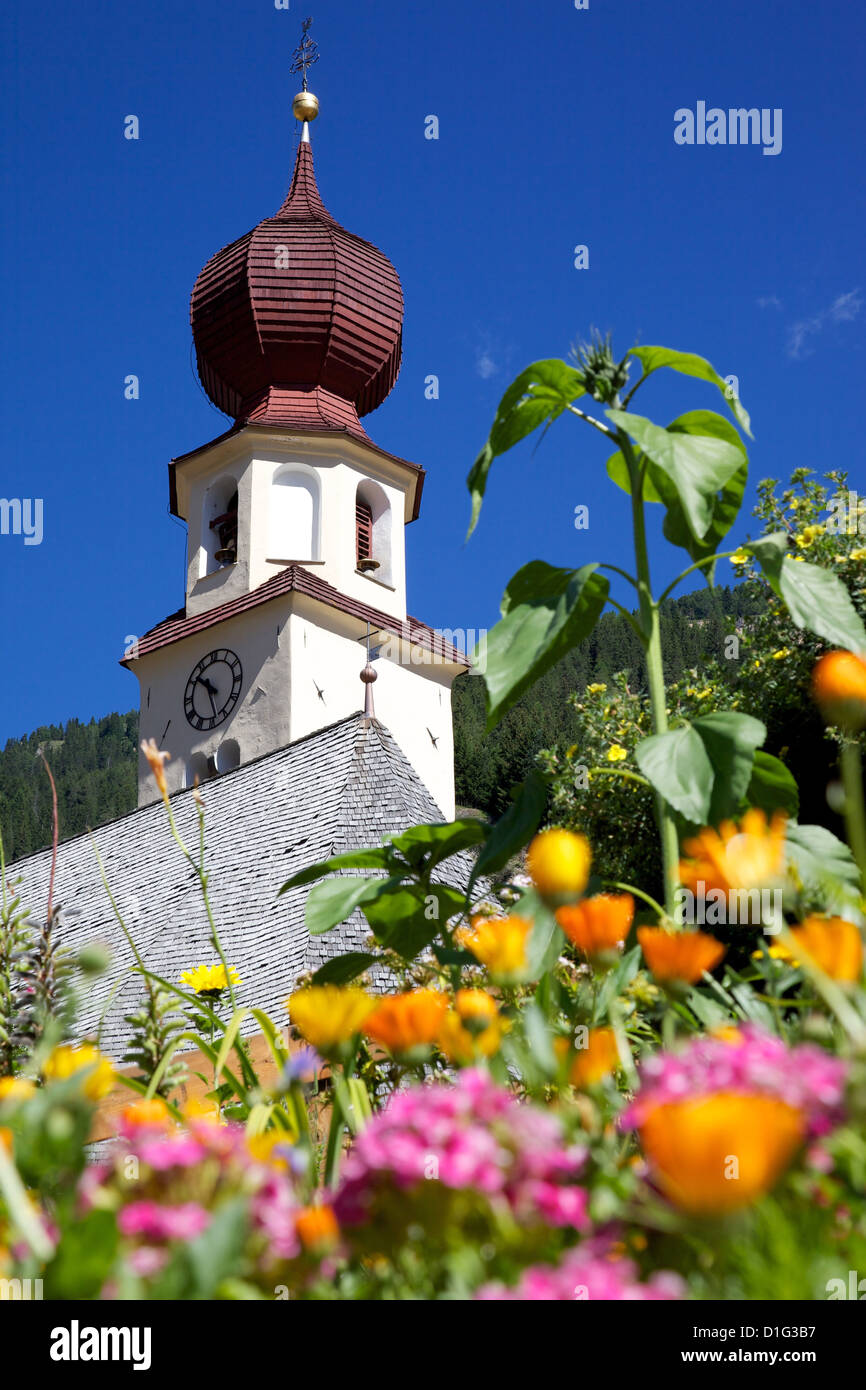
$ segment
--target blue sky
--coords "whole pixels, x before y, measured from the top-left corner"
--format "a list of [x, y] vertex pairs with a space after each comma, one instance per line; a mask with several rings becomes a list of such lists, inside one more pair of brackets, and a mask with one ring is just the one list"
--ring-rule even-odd
[[[422, 516], [408, 531], [410, 611], [436, 627], [489, 627], [510, 574], [533, 557], [573, 566], [594, 558], [623, 564], [627, 499], [606, 480], [604, 441], [575, 421], [559, 422], [536, 455], [528, 443], [496, 463], [478, 532], [463, 546], [469, 508], [464, 480], [509, 380], [535, 358], [563, 355], [596, 324], [621, 352], [635, 340], [699, 352], [738, 380], [753, 421], [752, 481], [796, 466], [847, 467], [865, 491], [862, 460], [864, 119], [861, 91], [866, 23], [859, 7], [806, 0], [732, 0], [720, 7], [679, 0], [593, 0], [580, 12], [571, 0], [419, 4], [294, 0], [288, 13], [267, 0], [181, 5], [175, 0], [10, 3], [0, 21], [2, 123], [2, 496], [44, 499], [44, 542], [0, 535], [4, 678], [0, 685], [0, 742], [44, 724], [131, 708], [138, 683], [116, 664], [127, 634], [141, 633], [183, 602], [185, 529], [167, 513], [167, 462], [222, 432], [227, 423], [202, 394], [190, 366], [189, 294], [198, 270], [216, 250], [277, 209], [289, 180], [298, 132], [289, 107], [298, 82], [288, 71], [302, 18], [312, 10], [323, 57], [310, 78], [323, 106], [313, 132], [318, 181], [327, 206], [345, 226], [381, 246], [401, 273], [406, 302], [404, 369], [388, 402], [364, 422], [377, 444], [428, 469]], [[783, 109], [783, 151], [768, 158], [759, 147], [675, 145], [674, 112], [702, 100], [709, 106]], [[718, 399], [711, 388], [662, 373], [636, 399], [636, 409], [661, 421]], [[666, 581], [683, 565], [666, 552], [654, 517], [653, 578]], [[574, 531], [574, 507], [590, 506], [590, 530]], [[140, 117], [140, 140], [122, 138], [127, 114]], [[124, 400], [124, 377], [140, 377], [140, 400]], [[573, 268], [575, 245], [589, 246], [589, 270]], [[427, 375], [440, 376], [440, 400], [424, 399]], [[440, 117], [439, 141], [423, 138], [427, 115]]]

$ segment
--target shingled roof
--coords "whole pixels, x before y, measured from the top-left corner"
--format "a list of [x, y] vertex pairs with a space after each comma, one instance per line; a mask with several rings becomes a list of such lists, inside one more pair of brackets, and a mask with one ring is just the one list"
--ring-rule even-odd
[[[310, 938], [304, 920], [305, 888], [277, 896], [284, 880], [306, 866], [337, 853], [379, 844], [385, 836], [414, 824], [442, 821], [442, 814], [387, 729], [357, 714], [205, 784], [201, 791], [206, 808], [206, 840], [211, 902], [227, 959], [241, 976], [237, 1002], [266, 1009], [280, 1024], [287, 1021], [283, 1004], [300, 974], [347, 950], [361, 949], [370, 930], [358, 909], [347, 923], [319, 938]], [[158, 801], [93, 832], [114, 897], [148, 969], [175, 982], [183, 969], [215, 960], [199, 886], [170, 834], [164, 806]], [[111, 909], [88, 834], [60, 845], [54, 898], [60, 905], [60, 941], [75, 949], [98, 940], [112, 951], [112, 966], [97, 981], [79, 1019], [80, 1035], [99, 1036], [102, 1048], [117, 1060], [125, 1050], [128, 1027], [122, 1019], [136, 1007], [142, 993], [131, 950]], [[35, 917], [45, 909], [51, 854], [45, 851], [17, 862], [12, 873], [22, 879], [22, 900]], [[192, 790], [175, 793], [171, 802], [182, 838], [192, 848], [198, 839]]]
[[[190, 616], [181, 608], [141, 636], [137, 645], [137, 657], [142, 656], [208, 628], [266, 602], [294, 592], [300, 593], [349, 615], [370, 623], [373, 629], [386, 631], [426, 650], [441, 660], [467, 667], [471, 664], [467, 656], [448, 642], [435, 630], [409, 615], [404, 622], [364, 603], [346, 596], [318, 576], [297, 564], [292, 564], [250, 592], [206, 611]], [[119, 663], [128, 666], [137, 658], [124, 656]]]

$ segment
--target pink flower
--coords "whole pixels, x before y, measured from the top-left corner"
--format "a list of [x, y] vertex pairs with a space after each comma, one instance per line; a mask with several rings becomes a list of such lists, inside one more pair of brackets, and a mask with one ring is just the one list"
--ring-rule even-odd
[[200, 1162], [205, 1155], [205, 1148], [191, 1137], [181, 1132], [167, 1137], [153, 1138], [146, 1138], [138, 1145], [138, 1157], [148, 1166], [156, 1171], [162, 1172], [175, 1167], [190, 1167]]
[[641, 1066], [641, 1089], [621, 1118], [622, 1124], [639, 1128], [647, 1111], [661, 1104], [723, 1092], [772, 1096], [803, 1112], [810, 1136], [825, 1134], [841, 1121], [847, 1063], [808, 1043], [790, 1048], [779, 1038], [751, 1024], [739, 1025], [733, 1040], [710, 1036], [698, 1036], [678, 1052], [659, 1052], [649, 1057]]
[[684, 1297], [684, 1286], [676, 1275], [665, 1271], [654, 1273], [646, 1283], [642, 1283], [633, 1263], [625, 1258], [612, 1258], [609, 1250], [604, 1254], [591, 1242], [568, 1252], [557, 1266], [536, 1265], [526, 1269], [515, 1288], [507, 1288], [500, 1284], [486, 1285], [475, 1296], [481, 1301], [623, 1301], [670, 1300]]
[[118, 1227], [123, 1235], [132, 1236], [140, 1235], [149, 1240], [190, 1240], [202, 1232], [210, 1223], [210, 1213], [197, 1203], [190, 1202], [175, 1206], [164, 1206], [152, 1201], [145, 1200], [131, 1203], [120, 1211], [118, 1218]]
[[138, 1247], [129, 1254], [128, 1263], [132, 1272], [140, 1277], [145, 1278], [155, 1275], [163, 1268], [169, 1257], [168, 1252], [163, 1248], [142, 1245]]

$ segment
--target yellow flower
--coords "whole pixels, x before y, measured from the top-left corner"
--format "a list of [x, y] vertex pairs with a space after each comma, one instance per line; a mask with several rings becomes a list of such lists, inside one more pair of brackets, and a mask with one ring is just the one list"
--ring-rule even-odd
[[858, 547], [849, 553], [849, 559], [860, 562], [866, 560], [866, 547]]
[[750, 554], [740, 547], [730, 558], [732, 565], [741, 566], [748, 564], [751, 558]]
[[592, 683], [585, 688], [588, 694], [597, 694], [606, 692], [607, 688], [606, 683]]
[[499, 1050], [504, 1029], [494, 999], [484, 991], [477, 989], [462, 989], [457, 991], [453, 1007], [443, 1017], [437, 1042], [441, 1050], [449, 1060], [457, 1064], [468, 1065], [476, 1061], [478, 1056], [489, 1057]]
[[227, 988], [229, 979], [232, 985], [242, 983], [234, 967], [229, 967], [227, 980], [225, 967], [220, 962], [209, 966], [200, 965], [189, 971], [183, 973], [180, 978], [180, 982], [200, 994], [217, 995]]
[[432, 989], [419, 989], [400, 994], [384, 996], [363, 1023], [364, 1034], [394, 1052], [405, 1052], [415, 1047], [432, 1044], [437, 1036], [443, 1015], [448, 1005], [448, 999], [442, 992]]
[[863, 944], [860, 931], [855, 924], [839, 917], [824, 918], [814, 915], [806, 918], [802, 924], [791, 929], [791, 934], [800, 949], [800, 954], [806, 956], [828, 976], [843, 983], [856, 983], [862, 974], [863, 966]]
[[376, 1007], [376, 1001], [359, 987], [318, 986], [312, 985], [294, 993], [287, 1001], [291, 1022], [308, 1042], [321, 1051], [328, 1051], [347, 1041], [360, 1031], [364, 1022]]
[[162, 799], [167, 800], [167, 788], [164, 765], [171, 757], [170, 753], [158, 749], [155, 739], [151, 738], [140, 743], [141, 750], [150, 766]]
[[773, 1097], [721, 1092], [712, 1095], [659, 1104], [649, 1111], [640, 1126], [641, 1143], [656, 1181], [674, 1204], [695, 1216], [723, 1213], [749, 1204], [769, 1190], [787, 1166], [805, 1135], [802, 1112]]
[[772, 659], [777, 661], [784, 659], [790, 655], [790, 649], [786, 648], [780, 648], [772, 654]]
[[818, 538], [825, 533], [825, 526], [821, 524], [807, 525], [800, 534], [795, 539], [795, 544], [800, 548], [805, 548], [809, 546]]
[[620, 1063], [615, 1031], [608, 1027], [600, 1027], [589, 1030], [586, 1047], [578, 1051], [570, 1071], [569, 1079], [572, 1085], [582, 1089], [599, 1081], [616, 1070]]
[[524, 971], [527, 965], [526, 949], [528, 938], [532, 930], [532, 923], [518, 916], [514, 915], [502, 918], [473, 917], [469, 926], [461, 928], [455, 933], [455, 939], [460, 946], [469, 951], [495, 976], [515, 976]]
[[289, 1168], [289, 1150], [293, 1147], [291, 1139], [287, 1131], [281, 1128], [271, 1128], [258, 1135], [246, 1137], [247, 1150], [256, 1162], [269, 1165], [275, 1168], [286, 1170]]
[[611, 762], [620, 762], [628, 757], [627, 749], [618, 744], [612, 744], [607, 751], [606, 756], [607, 760]]
[[591, 849], [585, 837], [562, 829], [549, 829], [536, 836], [529, 846], [527, 853], [527, 866], [531, 879], [542, 896], [551, 898], [566, 897], [575, 897], [583, 891], [588, 880], [591, 857]]
[[5, 1100], [19, 1101], [27, 1099], [35, 1093], [36, 1089], [34, 1083], [26, 1078], [8, 1076], [0, 1078], [0, 1104]]
[[671, 982], [692, 984], [701, 978], [705, 971], [712, 971], [725, 954], [725, 947], [709, 935], [698, 931], [668, 932], [664, 928], [638, 927], [637, 936], [648, 965], [655, 978], [661, 983]]
[[115, 1074], [111, 1062], [92, 1045], [86, 1043], [77, 1047], [62, 1045], [54, 1048], [43, 1065], [43, 1076], [48, 1081], [63, 1081], [86, 1069], [89, 1073], [83, 1080], [82, 1091], [89, 1100], [98, 1101], [108, 1095], [115, 1083]]
[[799, 962], [793, 956], [789, 949], [781, 943], [778, 943], [754, 950], [751, 954], [751, 958], [756, 960], [766, 955], [772, 959], [776, 959], [788, 962], [795, 968], [798, 968]]
[[702, 883], [704, 892], [715, 887], [726, 893], [732, 890], [766, 887], [779, 880], [784, 869], [786, 816], [783, 811], [776, 811], [768, 825], [765, 813], [757, 808], [750, 808], [742, 818], [739, 829], [733, 821], [724, 821], [717, 830], [705, 827], [695, 836], [685, 841], [683, 847], [689, 859], [681, 861], [679, 868], [680, 883], [685, 887], [698, 892], [698, 883]]

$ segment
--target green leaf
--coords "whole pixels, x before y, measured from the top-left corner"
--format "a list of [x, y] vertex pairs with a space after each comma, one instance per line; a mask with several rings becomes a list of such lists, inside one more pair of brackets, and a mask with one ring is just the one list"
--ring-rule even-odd
[[115, 1212], [94, 1209], [65, 1224], [60, 1244], [44, 1272], [44, 1295], [51, 1300], [83, 1300], [97, 1299], [110, 1273], [118, 1246], [118, 1233]]
[[[632, 495], [627, 463], [621, 451], [617, 451], [606, 461], [606, 470], [611, 480], [627, 494]], [[654, 485], [649, 468], [645, 468], [642, 494], [644, 502], [661, 503], [663, 499]], [[638, 451], [637, 458], [638, 465], [642, 466], [646, 456]]]
[[641, 363], [645, 376], [661, 368], [668, 367], [682, 374], [706, 381], [714, 385], [720, 390], [728, 405], [741, 427], [751, 437], [749, 416], [736, 397], [731, 396], [727, 385], [707, 360], [695, 354], [679, 352], [659, 346], [633, 347], [630, 355], [636, 357]]
[[687, 820], [693, 823], [705, 824], [708, 818], [713, 787], [713, 768], [703, 740], [690, 724], [663, 734], [649, 736], [636, 746], [635, 759], [640, 769], [660, 795]]
[[707, 821], [713, 825], [734, 815], [750, 783], [756, 750], [766, 739], [766, 726], [756, 718], [734, 711], [723, 711], [702, 716], [692, 721], [692, 726], [702, 739], [713, 769], [713, 786]]
[[742, 449], [722, 438], [667, 431], [646, 418], [620, 410], [610, 409], [606, 413], [613, 423], [631, 436], [655, 466], [653, 481], [659, 492], [667, 479], [677, 493], [683, 516], [695, 540], [700, 541], [706, 537], [715, 519], [716, 496], [743, 466]]
[[788, 557], [781, 564], [778, 592], [786, 604], [790, 617], [797, 627], [808, 629], [834, 646], [857, 652], [866, 652], [866, 629], [855, 608], [848, 589], [839, 576], [820, 566], [794, 560]]
[[417, 871], [422, 865], [427, 874], [444, 859], [474, 846], [485, 839], [488, 831], [487, 822], [477, 817], [468, 817], [448, 823], [427, 824], [415, 826], [404, 832], [390, 837], [390, 842], [408, 861]]
[[614, 969], [606, 974], [596, 996], [593, 1009], [592, 1021], [595, 1025], [604, 1019], [613, 1000], [624, 993], [640, 968], [641, 950], [640, 946], [635, 946], [624, 954]]
[[395, 951], [407, 960], [412, 960], [434, 940], [449, 919], [462, 913], [464, 908], [464, 896], [444, 885], [405, 884], [391, 889], [388, 893], [363, 906], [363, 911], [378, 942], [384, 947]]
[[759, 749], [755, 754], [751, 778], [745, 796], [748, 804], [763, 809], [768, 816], [778, 809], [782, 809], [795, 818], [799, 809], [799, 793], [795, 778], [780, 759]]
[[517, 572], [510, 581], [502, 601], [503, 618], [488, 634], [487, 668], [484, 676], [487, 698], [488, 732], [534, 682], [591, 632], [606, 602], [609, 587], [608, 580], [597, 572], [597, 564], [588, 564], [577, 570], [557, 569], [541, 561], [533, 561]]
[[535, 889], [530, 888], [523, 893], [514, 909], [517, 915], [531, 920], [533, 924], [526, 946], [527, 965], [525, 976], [526, 981], [536, 981], [555, 965], [558, 958], [565, 948], [565, 940], [558, 927], [554, 915]]
[[317, 985], [329, 984], [342, 986], [350, 983], [367, 970], [378, 958], [375, 954], [363, 952], [348, 952], [329, 960], [313, 974], [313, 983]]
[[789, 858], [795, 865], [805, 886], [820, 890], [830, 881], [835, 880], [856, 890], [859, 885], [859, 873], [850, 848], [831, 832], [820, 825], [801, 825], [788, 823], [786, 837]]
[[330, 878], [315, 885], [309, 892], [305, 907], [305, 922], [311, 934], [316, 935], [326, 932], [346, 920], [357, 906], [371, 901], [400, 883], [399, 879], [371, 878], [353, 875]]
[[499, 871], [526, 844], [537, 829], [545, 813], [548, 797], [547, 781], [534, 768], [517, 790], [511, 805], [489, 830], [485, 845], [478, 855], [467, 890], [468, 895], [479, 877]]
[[504, 453], [542, 424], [554, 422], [567, 406], [584, 394], [582, 378], [578, 371], [559, 359], [548, 359], [531, 364], [519, 375], [505, 393], [499, 405], [488, 440], [478, 456], [467, 478], [467, 483], [472, 499], [472, 513], [467, 539], [475, 529], [485, 493], [489, 471], [496, 457]]
[[312, 883], [328, 874], [350, 868], [376, 868], [387, 869], [389, 865], [387, 851], [383, 846], [369, 849], [348, 852], [314, 864], [300, 871], [288, 879], [280, 890], [280, 895], [291, 889]]
[[188, 1296], [192, 1299], [207, 1300], [211, 1298], [217, 1286], [222, 1279], [236, 1273], [241, 1262], [247, 1231], [247, 1204], [244, 1198], [235, 1197], [228, 1200], [213, 1213], [208, 1228], [185, 1247], [193, 1280], [193, 1288]]
[[[685, 549], [693, 561], [698, 562], [714, 554], [736, 519], [740, 509], [748, 475], [748, 455], [739, 435], [731, 423], [714, 412], [702, 410], [690, 412], [676, 419], [667, 427], [668, 432], [719, 438], [740, 451], [742, 461], [738, 469], [722, 487], [713, 500], [711, 522], [702, 540], [695, 539], [684, 513], [678, 491], [671, 481], [661, 470], [650, 468], [657, 490], [666, 504], [666, 514], [663, 526], [665, 536], [673, 544]], [[712, 584], [714, 565], [704, 571], [708, 584]]]

